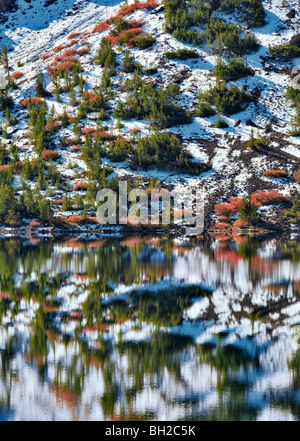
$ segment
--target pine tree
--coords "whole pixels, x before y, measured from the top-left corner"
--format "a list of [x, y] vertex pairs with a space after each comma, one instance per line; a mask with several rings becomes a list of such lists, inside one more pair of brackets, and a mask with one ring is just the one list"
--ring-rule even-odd
[[35, 89], [36, 89], [36, 96], [39, 97], [44, 97], [48, 95], [44, 87], [44, 78], [43, 73], [40, 73], [39, 75]]
[[250, 134], [250, 137], [248, 143], [248, 147], [252, 149], [254, 149], [256, 145], [256, 140], [254, 135], [254, 131], [252, 127]]
[[291, 210], [285, 212], [285, 215], [290, 218], [289, 222], [298, 223], [299, 223], [300, 219], [300, 209], [298, 199], [298, 197], [296, 193], [293, 199], [293, 204]]
[[133, 55], [130, 55], [129, 51], [126, 51], [124, 59], [121, 65], [121, 70], [126, 73], [132, 73], [136, 70], [138, 66]]
[[251, 201], [251, 195], [249, 195], [243, 197], [242, 202], [239, 208], [238, 213], [238, 219], [246, 221], [251, 225], [255, 224], [259, 221], [259, 217], [257, 213], [257, 208], [255, 204]]

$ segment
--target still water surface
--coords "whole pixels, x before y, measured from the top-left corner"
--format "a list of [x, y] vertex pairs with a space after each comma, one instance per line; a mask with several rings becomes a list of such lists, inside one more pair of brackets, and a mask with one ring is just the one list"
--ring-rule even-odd
[[75, 239], [59, 241], [20, 240], [2, 240], [0, 244], [0, 420], [219, 420], [300, 419], [300, 243], [275, 240], [259, 242], [238, 237], [235, 241], [221, 241], [190, 244], [155, 238], [81, 242]]

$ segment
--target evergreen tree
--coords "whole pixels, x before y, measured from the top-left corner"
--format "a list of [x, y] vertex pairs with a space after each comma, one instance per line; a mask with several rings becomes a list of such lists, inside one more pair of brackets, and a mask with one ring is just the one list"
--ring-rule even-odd
[[239, 208], [238, 213], [238, 218], [247, 222], [251, 225], [255, 224], [259, 221], [259, 217], [257, 213], [257, 208], [255, 204], [251, 201], [251, 195], [249, 195], [243, 197], [242, 202]]
[[43, 97], [48, 96], [48, 94], [44, 87], [44, 78], [43, 73], [40, 73], [38, 78], [37, 83], [35, 87], [36, 91], [36, 96], [39, 97]]

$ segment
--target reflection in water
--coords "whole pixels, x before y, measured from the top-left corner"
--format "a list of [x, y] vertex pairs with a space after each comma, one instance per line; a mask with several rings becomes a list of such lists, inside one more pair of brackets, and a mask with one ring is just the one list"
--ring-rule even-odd
[[300, 419], [300, 350], [298, 345], [300, 317], [300, 245], [296, 242], [267, 241], [263, 243], [238, 237], [235, 242], [185, 244], [164, 239], [146, 239], [132, 238], [122, 241], [80, 242], [74, 239], [46, 242], [13, 240], [1, 241], [0, 256], [0, 419], [135, 420], [190, 420]]

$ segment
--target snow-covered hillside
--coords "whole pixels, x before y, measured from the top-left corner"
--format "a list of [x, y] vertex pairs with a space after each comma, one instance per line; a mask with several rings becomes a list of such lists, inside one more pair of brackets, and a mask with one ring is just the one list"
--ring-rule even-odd
[[[259, 49], [247, 55], [247, 63], [254, 73], [231, 83], [247, 89], [255, 98], [242, 112], [221, 118], [228, 124], [228, 128], [219, 129], [214, 127], [218, 115], [204, 118], [195, 115], [199, 92], [204, 92], [217, 83], [212, 71], [218, 60], [218, 55], [199, 47], [180, 42], [164, 31], [165, 15], [163, 8], [149, 9], [139, 9], [125, 17], [131, 20], [144, 20], [143, 31], [157, 38], [155, 44], [148, 49], [128, 48], [144, 69], [156, 66], [159, 72], [151, 77], [157, 86], [166, 86], [178, 82], [180, 89], [180, 104], [194, 116], [191, 123], [167, 129], [181, 137], [185, 150], [191, 154], [196, 162], [210, 164], [211, 170], [196, 177], [176, 170], [160, 169], [142, 169], [132, 170], [126, 162], [113, 162], [106, 157], [102, 159], [102, 164], [112, 166], [119, 177], [133, 175], [159, 178], [161, 182], [174, 185], [180, 191], [188, 186], [192, 188], [204, 188], [206, 195], [206, 227], [211, 226], [215, 216], [213, 207], [215, 203], [228, 201], [229, 197], [237, 197], [262, 190], [277, 190], [287, 197], [289, 202], [277, 207], [271, 206], [260, 209], [264, 220], [270, 220], [286, 228], [288, 223], [283, 214], [298, 189], [298, 185], [293, 176], [299, 167], [300, 159], [299, 137], [289, 136], [297, 110], [286, 96], [286, 89], [291, 84], [290, 71], [293, 65], [300, 64], [300, 58], [285, 62], [270, 59], [268, 46], [288, 43], [293, 36], [299, 34], [300, 4], [296, 1], [266, 0], [262, 2], [266, 12], [266, 23], [263, 27], [252, 29], [260, 45]], [[28, 136], [27, 110], [21, 107], [24, 98], [35, 96], [35, 87], [39, 74], [43, 72], [47, 91], [53, 93], [53, 86], [48, 67], [65, 48], [79, 50], [87, 46], [90, 50], [80, 58], [86, 90], [92, 91], [100, 82], [104, 69], [95, 63], [95, 58], [101, 39], [112, 32], [111, 26], [102, 32], [94, 32], [96, 24], [104, 21], [117, 14], [121, 5], [116, 1], [72, 1], [18, 0], [16, 12], [2, 12], [5, 19], [0, 28], [0, 44], [9, 48], [9, 58], [11, 73], [18, 72], [24, 74], [15, 81], [18, 86], [11, 94], [16, 104], [13, 111], [19, 121], [16, 125], [7, 127], [8, 138], [2, 141], [9, 148], [13, 142], [18, 148], [19, 162], [38, 157]], [[51, 149], [59, 153], [57, 169], [64, 183], [70, 182], [70, 198], [85, 194], [76, 189], [76, 184], [86, 180], [87, 167], [75, 148], [61, 148], [62, 138], [74, 138], [73, 123], [55, 132], [50, 143]], [[126, 138], [132, 129], [139, 129], [143, 137], [149, 133], [150, 122], [132, 119], [120, 121], [108, 112], [109, 119], [103, 122], [103, 128], [112, 135]], [[54, 106], [55, 115], [66, 113], [75, 116], [77, 109], [70, 104], [69, 93], [61, 93], [59, 103], [52, 94], [45, 98], [49, 110]], [[109, 101], [113, 110], [119, 100], [125, 100], [125, 92], [120, 89], [120, 84], [133, 75], [118, 71], [112, 78], [113, 97]], [[62, 211], [56, 203], [64, 197], [66, 187], [62, 189], [42, 190], [41, 194], [54, 203], [55, 217], [65, 217], [75, 213], [71, 210]], [[166, 52], [189, 47], [197, 51], [199, 59], [171, 60], [165, 57]], [[251, 150], [246, 146], [253, 129], [264, 141], [264, 147]], [[94, 111], [80, 121], [80, 127], [96, 127], [97, 116]], [[283, 170], [287, 173], [285, 178], [274, 179], [261, 176], [265, 170]], [[117, 49], [117, 61], [121, 62], [125, 55], [124, 47]], [[15, 175], [14, 188], [19, 191], [21, 187], [19, 176]], [[238, 16], [233, 14], [230, 21], [238, 23]], [[287, 13], [295, 11], [294, 18], [288, 18]], [[76, 99], [80, 95], [76, 89]], [[2, 116], [3, 126], [6, 119]]]

